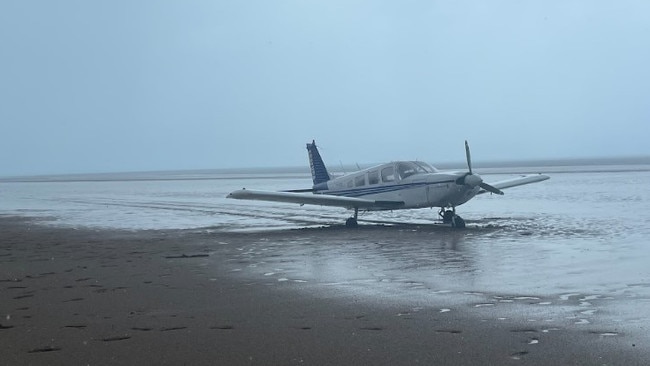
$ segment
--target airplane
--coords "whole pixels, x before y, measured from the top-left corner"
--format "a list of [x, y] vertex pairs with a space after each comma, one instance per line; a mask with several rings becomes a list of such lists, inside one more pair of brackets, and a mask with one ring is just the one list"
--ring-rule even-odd
[[282, 191], [268, 191], [244, 189], [234, 191], [228, 194], [226, 198], [249, 200], [257, 200], [327, 206], [336, 206], [354, 210], [354, 215], [345, 221], [346, 227], [358, 227], [358, 210], [369, 211], [429, 208], [440, 207], [439, 214], [443, 223], [455, 228], [465, 228], [465, 222], [456, 212], [456, 208], [478, 195], [488, 193], [503, 195], [502, 189], [544, 181], [551, 177], [541, 174], [524, 175], [490, 184], [484, 182], [480, 176], [473, 172], [469, 144], [465, 140], [465, 148], [468, 171], [440, 171], [423, 161], [395, 161], [371, 167], [337, 177], [331, 176], [325, 165], [314, 140], [307, 146], [313, 184], [312, 189], [301, 189]]

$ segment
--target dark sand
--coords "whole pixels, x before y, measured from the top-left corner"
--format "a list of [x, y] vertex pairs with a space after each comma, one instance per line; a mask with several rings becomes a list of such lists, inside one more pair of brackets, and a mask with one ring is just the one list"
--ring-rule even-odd
[[[259, 239], [261, 233], [234, 234], [193, 231], [143, 231], [137, 232], [80, 230], [46, 227], [25, 219], [0, 216], [0, 364], [5, 365], [167, 364], [174, 365], [413, 365], [650, 365], [647, 348], [636, 345], [638, 339], [605, 336], [558, 326], [549, 332], [513, 318], [505, 321], [485, 320], [469, 312], [440, 313], [441, 305], [432, 304], [415, 312], [405, 312], [403, 306], [386, 304], [381, 306], [352, 295], [333, 298], [314, 297], [295, 283], [269, 285], [269, 281], [234, 274], [228, 266], [237, 248]], [[287, 231], [268, 235], [271, 239], [306, 235], [300, 231]], [[320, 241], [317, 245], [327, 245], [327, 234], [310, 231], [309, 236]]]

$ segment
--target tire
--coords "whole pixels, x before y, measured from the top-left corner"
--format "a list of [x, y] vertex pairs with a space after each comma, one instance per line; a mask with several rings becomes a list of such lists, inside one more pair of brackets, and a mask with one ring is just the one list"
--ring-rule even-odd
[[465, 222], [460, 216], [454, 215], [452, 218], [451, 226], [454, 228], [456, 228], [461, 229], [466, 227]]
[[345, 225], [349, 228], [356, 228], [358, 225], [357, 220], [352, 217], [351, 217], [347, 219]]
[[448, 224], [453, 222], [454, 213], [452, 211], [448, 210], [443, 212], [443, 223]]

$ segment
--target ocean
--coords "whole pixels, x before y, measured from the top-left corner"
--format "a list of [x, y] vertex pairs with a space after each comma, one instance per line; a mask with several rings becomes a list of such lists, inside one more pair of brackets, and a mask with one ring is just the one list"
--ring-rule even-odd
[[[0, 214], [19, 215], [40, 218], [43, 223], [72, 227], [87, 227], [128, 230], [209, 228], [214, 230], [237, 231], [264, 230], [310, 227], [343, 223], [350, 213], [338, 208], [254, 201], [226, 200], [227, 193], [240, 188], [271, 190], [311, 188], [311, 178], [307, 172], [262, 171], [214, 172], [210, 171], [100, 174], [0, 179]], [[517, 172], [540, 172], [552, 176], [550, 181], [508, 189], [504, 196], [481, 195], [458, 208], [458, 214], [480, 225], [520, 226], [527, 222], [531, 231], [550, 230], [549, 235], [557, 236], [562, 233], [593, 232], [627, 235], [648, 234], [650, 166], [644, 165], [485, 168], [478, 171], [487, 183], [515, 176]], [[399, 223], [429, 224], [438, 219], [436, 208], [383, 212], [361, 213], [360, 220]]]

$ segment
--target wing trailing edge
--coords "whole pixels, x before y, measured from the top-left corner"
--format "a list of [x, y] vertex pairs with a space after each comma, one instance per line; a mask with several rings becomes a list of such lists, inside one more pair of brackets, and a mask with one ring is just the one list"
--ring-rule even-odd
[[291, 203], [341, 207], [348, 208], [356, 208], [365, 209], [369, 208], [382, 209], [396, 209], [403, 206], [405, 202], [397, 201], [379, 201], [350, 197], [338, 196], [322, 194], [297, 193], [291, 192], [280, 192], [242, 189], [230, 193], [226, 198], [249, 200], [256, 200]]

